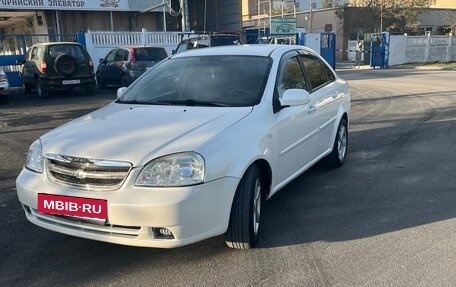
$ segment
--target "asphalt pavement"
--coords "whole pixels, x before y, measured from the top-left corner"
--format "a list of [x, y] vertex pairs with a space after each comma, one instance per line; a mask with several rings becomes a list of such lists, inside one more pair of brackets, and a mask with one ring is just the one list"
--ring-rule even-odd
[[245, 252], [226, 248], [222, 235], [189, 246], [168, 250], [122, 246], [71, 237], [37, 227], [27, 221], [15, 194], [14, 180], [23, 165], [28, 147], [42, 133], [110, 102], [115, 98], [115, 88], [102, 91], [91, 97], [70, 93], [43, 100], [21, 94], [8, 105], [0, 106], [0, 257], [0, 286], [287, 286], [454, 286], [456, 281], [456, 178], [456, 71], [425, 70], [341, 69], [338, 74], [349, 81], [352, 94], [352, 109], [349, 132], [349, 148], [345, 165], [338, 170], [328, 170], [318, 165], [296, 179], [265, 203], [263, 211], [261, 239], [257, 248]]

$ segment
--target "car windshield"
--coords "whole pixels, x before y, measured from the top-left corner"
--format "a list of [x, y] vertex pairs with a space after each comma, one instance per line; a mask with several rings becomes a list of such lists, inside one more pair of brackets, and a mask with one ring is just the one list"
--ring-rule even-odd
[[55, 58], [60, 55], [63, 54], [69, 55], [76, 59], [84, 59], [84, 54], [81, 47], [79, 45], [57, 44], [58, 45], [53, 45], [49, 46], [49, 55], [51, 58]]
[[171, 105], [204, 106], [252, 106], [257, 104], [261, 99], [270, 68], [271, 59], [267, 57], [247, 56], [203, 56], [201, 57], [193, 57], [177, 58], [166, 60], [156, 65], [143, 75], [140, 79], [133, 83], [116, 102], [120, 103]]
[[136, 48], [135, 50], [136, 56], [136, 60], [139, 61], [155, 61], [157, 62], [162, 60], [168, 56], [163, 48]]

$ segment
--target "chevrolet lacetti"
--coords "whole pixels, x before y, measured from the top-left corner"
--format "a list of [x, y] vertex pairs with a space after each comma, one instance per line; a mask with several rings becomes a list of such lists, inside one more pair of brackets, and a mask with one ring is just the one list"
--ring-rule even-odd
[[126, 245], [169, 248], [181, 246], [219, 235], [224, 234], [227, 245], [233, 248], [246, 249], [258, 243], [263, 202], [303, 172], [322, 159], [330, 168], [343, 165], [346, 156], [348, 137], [347, 131], [350, 108], [350, 94], [348, 86], [319, 55], [304, 46], [270, 45], [248, 46], [229, 46], [194, 50], [174, 55], [151, 68], [129, 87], [118, 89], [116, 100], [107, 106], [74, 120], [43, 135], [32, 144], [28, 152], [25, 165], [17, 179], [18, 196], [28, 220], [41, 227], [73, 236]]

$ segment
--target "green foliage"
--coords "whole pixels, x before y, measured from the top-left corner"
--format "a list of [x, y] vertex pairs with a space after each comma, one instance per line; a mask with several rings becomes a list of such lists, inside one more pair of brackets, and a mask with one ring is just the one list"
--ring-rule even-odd
[[323, 0], [322, 3], [322, 8], [332, 8], [333, 6], [333, 0]]
[[350, 2], [349, 6], [345, 4], [336, 3], [335, 7], [339, 8], [336, 11], [336, 16], [345, 21], [347, 18], [346, 12], [348, 7], [356, 7], [355, 12], [351, 16], [349, 21], [355, 33], [366, 33], [381, 32], [380, 29], [384, 31], [401, 32], [411, 31], [417, 28], [419, 23], [419, 16], [423, 8], [429, 7], [429, 0], [356, 0]]

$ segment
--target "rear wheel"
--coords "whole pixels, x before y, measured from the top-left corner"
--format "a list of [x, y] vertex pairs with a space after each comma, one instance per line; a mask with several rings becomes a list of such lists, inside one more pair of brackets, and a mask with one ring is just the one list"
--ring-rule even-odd
[[262, 186], [260, 170], [256, 165], [252, 165], [246, 172], [240, 182], [236, 191], [231, 210], [228, 230], [225, 234], [225, 241], [228, 246], [235, 249], [248, 249], [253, 247], [259, 241], [260, 219], [262, 203]]
[[339, 124], [338, 129], [334, 143], [332, 151], [329, 155], [325, 157], [323, 163], [328, 167], [333, 168], [337, 168], [343, 165], [345, 161], [346, 154], [348, 143], [348, 137], [347, 122], [345, 118], [342, 118]]
[[45, 84], [44, 84], [42, 80], [39, 79], [37, 82], [37, 86], [36, 87], [38, 96], [41, 98], [45, 98], [49, 97], [49, 91]]

